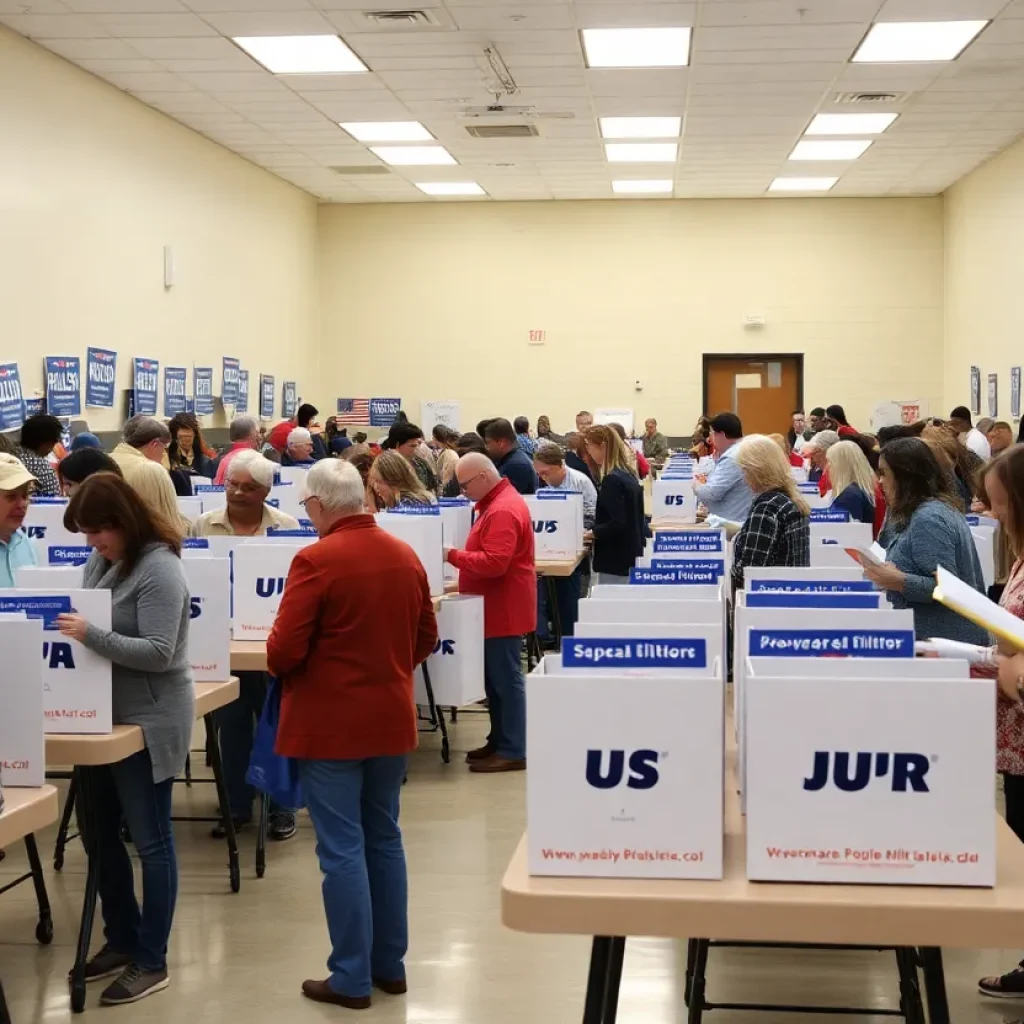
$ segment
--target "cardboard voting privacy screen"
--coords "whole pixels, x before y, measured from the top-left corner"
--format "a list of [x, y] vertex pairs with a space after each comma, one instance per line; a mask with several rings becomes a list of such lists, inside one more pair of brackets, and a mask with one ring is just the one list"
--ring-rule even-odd
[[190, 614], [188, 650], [193, 677], [195, 681], [222, 681], [230, 678], [230, 641], [231, 637], [230, 610], [231, 599], [230, 568], [231, 564], [229, 558], [190, 558], [182, 560], [190, 594]]
[[652, 522], [663, 522], [693, 523], [696, 519], [696, 498], [694, 493], [692, 477], [682, 478], [667, 474], [652, 482]]
[[[765, 679], [747, 689], [747, 867], [751, 880], [889, 884], [991, 886], [995, 884], [995, 796], [992, 776], [995, 759], [995, 693], [993, 680], [914, 680], [892, 672], [887, 678], [849, 680], [840, 678]], [[832, 663], [837, 676], [843, 669]]]
[[442, 525], [439, 510], [435, 505], [418, 513], [407, 508], [377, 514], [375, 518], [379, 526], [406, 542], [417, 554], [427, 574], [431, 596], [442, 596], [444, 592], [444, 581], [442, 557]]
[[292, 559], [304, 545], [282, 541], [253, 541], [236, 545], [233, 556], [233, 617], [231, 635], [235, 640], [264, 640], [268, 638], [280, 605]]
[[23, 527], [29, 539], [35, 541], [45, 541], [48, 545], [71, 546], [82, 544], [83, 539], [80, 534], [71, 532], [65, 529], [63, 521], [68, 502], [66, 498], [35, 498], [29, 505]]
[[[483, 624], [483, 597], [452, 595], [443, 601], [437, 614], [439, 640], [427, 661], [436, 705], [446, 707], [460, 707], [484, 699]], [[421, 669], [415, 673], [415, 699], [417, 704], [428, 705], [428, 700]]]
[[574, 492], [556, 491], [544, 487], [538, 494], [523, 496], [529, 509], [534, 526], [535, 560], [540, 561], [572, 560], [583, 548], [583, 519], [582, 496]]
[[41, 620], [43, 627], [40, 657], [43, 668], [45, 732], [57, 733], [106, 734], [112, 730], [111, 693], [111, 662], [73, 640], [60, 634], [56, 627], [56, 615], [74, 610], [91, 624], [108, 631], [111, 626], [110, 592], [106, 590], [75, 590], [70, 589], [0, 590], [0, 613], [23, 613], [30, 619]]
[[4, 670], [0, 675], [0, 783], [6, 786], [39, 787], [45, 782], [43, 672], [40, 652], [43, 641], [42, 621], [18, 615], [0, 615], [0, 649], [3, 653]]

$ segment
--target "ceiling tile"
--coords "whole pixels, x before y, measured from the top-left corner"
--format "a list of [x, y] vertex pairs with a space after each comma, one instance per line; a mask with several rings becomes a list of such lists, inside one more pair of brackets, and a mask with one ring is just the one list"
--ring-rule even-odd
[[100, 38], [112, 35], [105, 26], [92, 18], [82, 15], [12, 14], [0, 13], [0, 21], [26, 37], [37, 40], [62, 39], [81, 39]]
[[189, 13], [178, 14], [114, 13], [91, 15], [111, 35], [124, 38], [172, 38], [212, 36], [217, 32], [196, 15]]
[[227, 37], [239, 37], [259, 35], [301, 35], [334, 34], [335, 30], [328, 20], [309, 7], [293, 10], [285, 4], [283, 10], [250, 10], [219, 12], [204, 12], [202, 16], [205, 22]]

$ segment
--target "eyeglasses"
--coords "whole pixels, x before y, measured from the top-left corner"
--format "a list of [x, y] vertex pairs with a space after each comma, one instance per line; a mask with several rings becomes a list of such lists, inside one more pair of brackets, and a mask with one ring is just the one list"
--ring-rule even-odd
[[311, 495], [306, 498], [299, 501], [299, 504], [303, 509], [308, 510], [308, 503], [312, 500], [319, 500], [317, 495]]
[[464, 482], [459, 482], [459, 488], [462, 493], [466, 493], [471, 484], [485, 474], [482, 471]]

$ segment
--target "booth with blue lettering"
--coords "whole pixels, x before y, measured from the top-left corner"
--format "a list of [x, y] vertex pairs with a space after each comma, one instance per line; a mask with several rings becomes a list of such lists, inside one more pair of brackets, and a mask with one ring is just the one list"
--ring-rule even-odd
[[271, 540], [261, 538], [237, 543], [234, 548], [232, 563], [232, 618], [231, 637], [237, 640], [266, 640], [269, 636], [280, 605], [292, 559], [305, 544], [298, 538]]
[[696, 522], [697, 502], [694, 490], [692, 473], [677, 473], [667, 470], [651, 484], [651, 513], [652, 525], [665, 524], [689, 524]]
[[562, 561], [576, 559], [584, 549], [583, 538], [583, 514], [582, 495], [577, 492], [541, 488], [536, 494], [523, 496], [533, 520], [535, 539], [535, 561]]
[[[271, 488], [268, 503], [276, 503], [276, 507], [283, 513], [289, 515], [298, 520], [304, 519], [306, 513], [301, 503], [306, 494], [305, 488], [303, 486], [304, 480], [298, 483], [283, 480]], [[292, 467], [299, 473], [304, 474], [309, 471], [296, 467]]]
[[9, 787], [41, 787], [45, 780], [44, 729], [44, 667], [40, 654], [44, 641], [42, 620], [28, 617], [22, 612], [0, 614], [0, 647], [4, 664], [3, 683], [0, 687], [0, 784]]
[[[438, 502], [442, 527], [442, 544], [444, 548], [463, 549], [470, 533], [473, 519], [473, 505], [467, 498], [441, 498]], [[443, 572], [445, 581], [454, 581], [458, 579], [458, 569], [444, 561]]]
[[224, 508], [227, 504], [224, 484], [202, 483], [193, 483], [193, 496], [199, 498], [202, 503], [202, 511], [207, 512]]
[[715, 573], [719, 578], [728, 577], [731, 570], [731, 548], [724, 529], [700, 527], [695, 526], [688, 529], [657, 529], [636, 564], [636, 568], [658, 570], [680, 568], [680, 563], [688, 563], [684, 568], [697, 569]]
[[177, 506], [180, 515], [192, 525], [204, 511], [204, 505], [202, 497], [194, 495], [192, 496], [177, 496]]
[[32, 541], [39, 557], [45, 546], [72, 546], [82, 543], [82, 535], [65, 530], [63, 519], [68, 503], [68, 499], [55, 497], [35, 497], [29, 504], [23, 525], [26, 534]]
[[872, 524], [867, 523], [836, 521], [838, 522], [812, 520], [810, 524], [810, 566], [815, 567], [846, 567], [853, 561], [845, 549], [849, 547], [870, 548], [873, 542]]
[[231, 600], [231, 562], [229, 558], [191, 557], [182, 561], [190, 594], [190, 618], [188, 642], [188, 651], [193, 677], [197, 681], [221, 681], [230, 678]]

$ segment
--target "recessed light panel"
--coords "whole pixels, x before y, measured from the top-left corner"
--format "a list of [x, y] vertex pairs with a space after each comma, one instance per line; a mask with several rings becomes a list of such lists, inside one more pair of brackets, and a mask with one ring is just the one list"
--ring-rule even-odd
[[234, 37], [233, 41], [268, 70], [275, 74], [321, 74], [362, 73], [368, 72], [368, 68], [338, 36], [332, 35]]
[[416, 187], [426, 194], [433, 196], [454, 196], [487, 195], [485, 191], [477, 182], [438, 182], [436, 183], [416, 183]]
[[871, 140], [804, 140], [799, 141], [790, 155], [789, 160], [822, 161], [847, 161], [854, 160], [861, 156], [872, 143]]
[[617, 194], [661, 194], [673, 192], [674, 184], [671, 179], [658, 179], [654, 180], [612, 180], [612, 191]]
[[882, 134], [899, 116], [893, 113], [840, 113], [838, 114], [817, 114], [806, 130], [805, 135], [856, 135], [860, 136]]
[[675, 162], [677, 157], [678, 143], [605, 143], [605, 149], [608, 162], [614, 162], [653, 163], [658, 162]]
[[666, 68], [687, 66], [689, 58], [691, 28], [687, 27], [669, 28], [639, 28], [585, 29], [581, 32], [587, 66], [591, 68]]
[[434, 137], [419, 121], [394, 121], [392, 122], [344, 122], [339, 125], [358, 141], [366, 143], [433, 141]]
[[457, 161], [443, 146], [379, 146], [369, 147], [371, 151], [387, 164], [397, 166], [455, 165]]
[[876, 63], [939, 62], [955, 60], [989, 22], [985, 20], [958, 21], [884, 22], [874, 24], [852, 58], [854, 62]]
[[602, 137], [608, 139], [642, 139], [671, 138], [680, 136], [682, 121], [681, 117], [667, 116], [655, 116], [653, 117], [600, 117], [599, 122]]
[[839, 179], [836, 177], [778, 177], [770, 184], [769, 191], [778, 192], [821, 192], [830, 190]]

